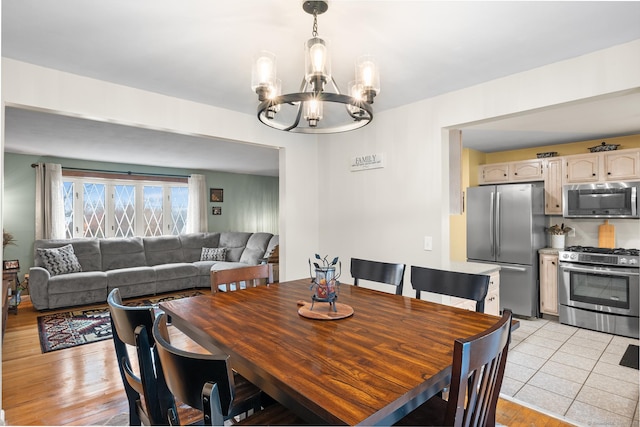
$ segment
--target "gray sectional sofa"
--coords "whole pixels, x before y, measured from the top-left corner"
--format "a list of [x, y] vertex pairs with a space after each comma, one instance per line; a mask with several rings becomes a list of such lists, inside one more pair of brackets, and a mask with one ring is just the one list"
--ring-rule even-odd
[[[29, 275], [30, 298], [35, 308], [40, 310], [105, 302], [111, 289], [118, 288], [123, 298], [151, 295], [172, 291], [200, 288], [210, 288], [210, 269], [226, 269], [258, 264], [271, 253], [278, 244], [278, 236], [268, 233], [222, 232], [218, 233], [198, 233], [175, 236], [93, 239], [36, 240], [34, 244], [34, 267], [30, 268]], [[227, 248], [221, 251], [224, 260], [202, 260], [203, 254], [202, 248]]]

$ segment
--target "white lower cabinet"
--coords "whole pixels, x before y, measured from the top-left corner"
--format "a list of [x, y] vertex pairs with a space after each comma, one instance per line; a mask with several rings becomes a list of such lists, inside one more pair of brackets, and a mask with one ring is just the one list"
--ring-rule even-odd
[[540, 311], [545, 314], [558, 316], [558, 283], [557, 279], [558, 273], [558, 253], [540, 253], [539, 257], [540, 293]]

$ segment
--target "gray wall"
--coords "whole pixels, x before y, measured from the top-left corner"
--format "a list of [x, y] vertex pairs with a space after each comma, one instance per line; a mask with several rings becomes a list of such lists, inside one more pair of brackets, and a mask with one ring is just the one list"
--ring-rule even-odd
[[[4, 260], [19, 259], [21, 268], [20, 280], [33, 263], [33, 242], [35, 238], [35, 169], [29, 166], [33, 163], [44, 162], [60, 163], [63, 167], [71, 167], [101, 170], [126, 171], [160, 174], [185, 175], [196, 173], [205, 175], [208, 188], [222, 188], [224, 192], [224, 203], [208, 203], [208, 231], [237, 231], [278, 233], [279, 199], [279, 178], [273, 177], [206, 171], [195, 171], [134, 165], [108, 163], [4, 153], [4, 202], [2, 208], [4, 229], [12, 233], [17, 240], [16, 245], [10, 245], [5, 248], [3, 256]], [[214, 206], [222, 206], [222, 215], [213, 216], [210, 209]]]

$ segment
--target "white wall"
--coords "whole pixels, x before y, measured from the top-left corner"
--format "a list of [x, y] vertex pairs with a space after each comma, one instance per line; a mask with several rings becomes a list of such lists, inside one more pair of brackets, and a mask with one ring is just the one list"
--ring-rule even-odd
[[226, 110], [58, 71], [4, 58], [2, 62], [2, 105], [38, 109], [97, 120], [107, 120], [122, 124], [193, 134], [206, 135], [282, 148], [284, 154], [280, 156], [280, 207], [281, 217], [279, 228], [282, 245], [281, 256], [281, 277], [285, 279], [302, 277], [308, 275], [307, 258], [318, 250], [318, 225], [316, 189], [317, 139], [313, 136], [288, 134], [260, 125], [253, 115], [240, 114]]
[[[347, 260], [352, 256], [438, 268], [449, 258], [448, 171], [447, 127], [456, 127], [461, 124], [640, 87], [640, 40], [634, 42], [468, 88], [378, 114], [370, 125], [357, 132], [333, 135], [322, 140], [319, 147], [321, 158], [325, 159], [320, 180], [328, 183], [325, 187], [330, 195], [332, 209], [320, 211], [320, 245], [322, 252]], [[349, 172], [348, 160], [355, 155], [386, 153], [386, 168], [355, 172]], [[433, 251], [423, 250], [424, 236], [433, 236]], [[405, 295], [412, 295], [409, 272], [405, 276]], [[636, 233], [640, 234], [640, 224], [636, 221]]]
[[[319, 145], [312, 136], [284, 134], [259, 124], [255, 117], [30, 65], [3, 58], [2, 82], [4, 103], [50, 110], [122, 123], [212, 136], [285, 148], [281, 153], [280, 200], [282, 248], [282, 278], [290, 279], [308, 276], [307, 258], [316, 252], [340, 257], [345, 263], [344, 282], [350, 278], [348, 260], [353, 256], [417, 265], [438, 267], [449, 258], [449, 217], [447, 128], [466, 123], [640, 87], [640, 40], [630, 43], [493, 81], [377, 114], [373, 122], [361, 130], [340, 134], [318, 136]], [[354, 155], [386, 153], [386, 168], [350, 173], [348, 162]], [[433, 236], [433, 251], [423, 251], [423, 237]], [[407, 272], [405, 294], [412, 295]]]

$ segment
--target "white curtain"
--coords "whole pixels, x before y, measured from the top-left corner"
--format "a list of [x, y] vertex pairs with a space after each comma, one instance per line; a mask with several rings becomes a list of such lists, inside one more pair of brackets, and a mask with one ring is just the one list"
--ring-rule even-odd
[[61, 239], [65, 238], [64, 205], [63, 198], [62, 168], [60, 164], [46, 163], [38, 163], [36, 169], [36, 214], [35, 235], [36, 239]]
[[187, 233], [206, 232], [208, 228], [207, 209], [207, 204], [206, 179], [204, 175], [196, 174], [192, 174], [188, 179], [188, 186], [189, 192], [188, 196], [187, 225], [186, 229]]

